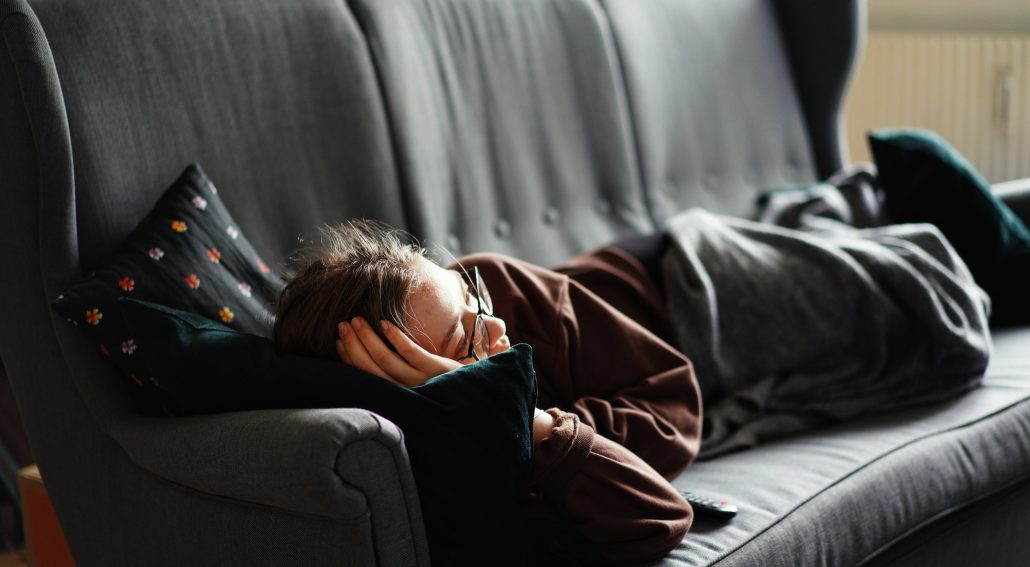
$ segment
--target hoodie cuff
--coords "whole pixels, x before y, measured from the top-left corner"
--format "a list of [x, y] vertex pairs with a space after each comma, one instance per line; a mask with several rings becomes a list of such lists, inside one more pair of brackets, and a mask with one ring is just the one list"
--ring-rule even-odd
[[554, 418], [555, 422], [549, 435], [540, 441], [533, 458], [534, 482], [538, 491], [544, 496], [561, 493], [570, 480], [577, 475], [591, 453], [595, 432], [590, 426], [582, 423], [577, 415], [557, 408], [551, 408], [545, 411]]

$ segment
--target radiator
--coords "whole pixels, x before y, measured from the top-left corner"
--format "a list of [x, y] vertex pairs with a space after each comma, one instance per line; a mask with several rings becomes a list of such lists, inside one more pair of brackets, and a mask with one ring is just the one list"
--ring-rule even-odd
[[950, 33], [872, 30], [846, 105], [848, 143], [853, 161], [871, 161], [865, 135], [869, 130], [884, 127], [911, 126], [933, 130], [950, 142], [991, 182], [1030, 177], [1030, 35], [1011, 35], [976, 33]]

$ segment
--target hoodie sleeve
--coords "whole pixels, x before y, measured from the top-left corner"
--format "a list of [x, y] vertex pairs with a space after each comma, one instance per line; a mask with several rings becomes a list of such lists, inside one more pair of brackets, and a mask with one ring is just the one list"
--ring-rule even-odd
[[[470, 256], [465, 265], [478, 265], [494, 297], [495, 311], [506, 320], [511, 341], [532, 344], [539, 386], [539, 407], [558, 407], [577, 414], [581, 421], [605, 438], [624, 446], [669, 480], [679, 475], [696, 456], [700, 442], [701, 416], [700, 391], [689, 359], [635, 319], [643, 312], [660, 311], [642, 268], [602, 250], [579, 258], [560, 268], [572, 276], [495, 254]], [[597, 287], [597, 294], [584, 283]], [[613, 305], [622, 305], [629, 315]]]
[[596, 554], [592, 561], [607, 563], [637, 562], [661, 557], [677, 546], [690, 528], [693, 516], [690, 506], [666, 480], [646, 463], [626, 448], [598, 434], [575, 414], [552, 408], [546, 411], [556, 420], [551, 434], [540, 442], [534, 456], [534, 489], [549, 508], [568, 523], [571, 528]]
[[599, 434], [627, 448], [669, 480], [678, 476], [696, 456], [700, 445], [701, 414], [700, 393], [692, 365], [687, 357], [577, 281], [571, 280], [560, 312], [556, 334], [561, 339], [565, 360], [552, 364], [553, 380], [563, 384], [568, 398], [555, 404], [575, 413]]
[[[578, 281], [588, 275], [612, 283], [607, 298], [633, 303], [634, 285], [625, 286], [594, 270], [606, 270], [601, 264], [577, 272], [577, 278], [493, 253], [463, 258], [464, 266], [477, 265], [492, 295], [495, 313], [507, 322], [507, 332], [512, 341], [532, 344], [539, 387], [538, 407], [545, 408], [557, 420], [549, 435], [540, 442], [534, 451], [534, 487], [530, 508], [542, 512], [534, 521], [546, 524], [547, 540], [579, 545], [574, 557], [590, 556], [589, 564], [643, 561], [660, 557], [676, 547], [689, 529], [693, 517], [691, 508], [669, 481], [679, 475], [695, 457], [699, 446], [701, 412], [698, 385], [689, 360], [654, 333]], [[560, 522], [544, 521], [540, 518], [561, 518]]]

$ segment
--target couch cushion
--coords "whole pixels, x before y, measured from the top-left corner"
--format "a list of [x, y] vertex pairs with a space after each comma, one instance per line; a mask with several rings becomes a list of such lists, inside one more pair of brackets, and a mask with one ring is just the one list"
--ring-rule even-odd
[[[215, 2], [200, 0], [39, 0], [32, 3], [53, 53], [64, 107], [53, 111], [66, 113], [70, 147], [74, 160], [74, 185], [60, 188], [68, 193], [43, 196], [55, 202], [53, 217], [44, 220], [64, 232], [69, 218], [78, 224], [71, 230], [83, 267], [88, 270], [105, 261], [184, 165], [199, 161], [219, 184], [228, 188], [238, 222], [272, 263], [296, 248], [298, 235], [312, 236], [318, 223], [369, 215], [403, 228], [404, 221], [382, 105], [364, 38], [346, 5], [334, 0], [230, 0]], [[64, 131], [47, 134], [59, 138]]]
[[623, 89], [607, 23], [600, 8], [589, 0], [522, 0], [511, 2], [486, 2], [479, 0], [351, 0], [351, 6], [365, 31], [381, 79], [413, 230], [418, 237], [427, 237], [458, 255], [481, 251], [501, 252], [546, 265], [627, 234], [654, 231], [654, 226], [643, 203], [633, 153]]
[[731, 499], [741, 510], [728, 524], [699, 519], [679, 548], [657, 565], [816, 565], [855, 565], [907, 533], [963, 505], [973, 502], [1030, 477], [1030, 359], [1030, 327], [995, 333], [995, 352], [982, 386], [964, 396], [942, 404], [874, 417], [784, 440], [714, 460], [695, 463], [673, 484], [682, 489]]
[[609, 14], [625, 77], [646, 197], [659, 223], [689, 206], [700, 206], [716, 212], [744, 215], [750, 212], [759, 187], [789, 186], [815, 180], [816, 173], [805, 124], [773, 3], [763, 0], [722, 0], [715, 2], [672, 0], [602, 0]]

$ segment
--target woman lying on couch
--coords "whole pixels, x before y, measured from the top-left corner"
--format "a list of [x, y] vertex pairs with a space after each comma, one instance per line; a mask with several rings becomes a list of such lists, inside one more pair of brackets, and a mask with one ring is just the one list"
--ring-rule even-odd
[[[281, 296], [275, 338], [279, 351], [335, 358], [408, 388], [520, 342], [532, 345], [541, 411], [534, 418], [534, 481], [527, 516], [533, 525], [569, 527], [608, 559], [638, 560], [661, 555], [676, 546], [690, 526], [692, 511], [666, 480], [676, 478], [697, 455], [712, 456], [855, 417], [947, 399], [977, 386], [989, 359], [988, 298], [940, 230], [928, 224], [854, 226], [856, 215], [847, 194], [867, 192], [866, 185], [844, 183], [815, 192], [774, 194], [763, 203], [765, 213], [776, 212], [777, 225], [719, 216], [695, 208], [672, 216], [661, 235], [622, 241], [549, 270], [496, 254], [469, 255], [446, 270], [425, 259], [422, 249], [404, 244], [385, 227], [362, 222], [330, 232], [327, 246], [309, 258]], [[705, 446], [700, 443], [702, 398], [705, 403]]]
[[393, 230], [373, 222], [357, 221], [325, 231], [325, 244], [301, 260], [301, 267], [281, 295], [274, 332], [280, 352], [320, 356], [338, 356], [346, 363], [408, 388], [455, 368], [501, 352], [522, 341], [531, 345], [539, 389], [538, 406], [532, 425], [534, 451], [533, 480], [524, 515], [528, 524], [552, 535], [567, 533], [588, 543], [604, 561], [638, 561], [662, 556], [678, 545], [692, 523], [692, 508], [667, 481], [679, 476], [699, 451], [701, 417], [700, 394], [690, 360], [659, 336], [668, 330], [658, 286], [641, 263], [619, 247], [607, 247], [550, 270], [495, 253], [467, 256], [445, 269], [427, 259], [423, 248], [403, 242]]

